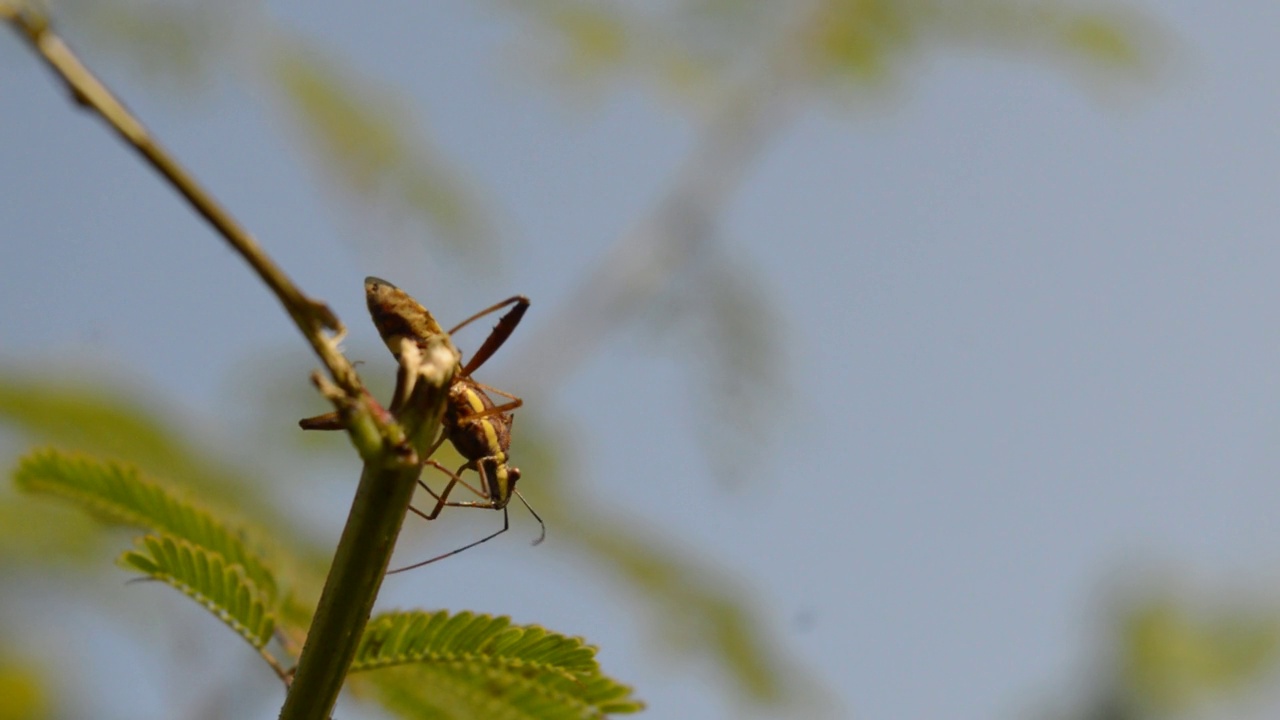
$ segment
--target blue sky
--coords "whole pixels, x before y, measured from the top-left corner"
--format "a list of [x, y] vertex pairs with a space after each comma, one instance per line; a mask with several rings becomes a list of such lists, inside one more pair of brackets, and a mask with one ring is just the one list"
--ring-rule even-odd
[[[583, 491], [741, 580], [790, 653], [857, 718], [1012, 718], [1081, 681], [1105, 634], [1099, 624], [1113, 595], [1140, 580], [1268, 593], [1275, 583], [1280, 347], [1275, 340], [1280, 214], [1280, 66], [1274, 43], [1280, 10], [1267, 2], [1220, 6], [1171, 1], [1151, 10], [1177, 42], [1163, 73], [1149, 82], [1110, 86], [1054, 62], [942, 47], [906, 65], [893, 86], [852, 103], [809, 103], [765, 152], [719, 222], [720, 249], [748, 271], [780, 320], [774, 357], [787, 381], [765, 448], [740, 486], [716, 480], [717, 457], [698, 446], [700, 415], [690, 409], [679, 335], [629, 327], [607, 341], [540, 403], [576, 439], [566, 465]], [[364, 220], [321, 184], [262, 89], [218, 77], [205, 94], [156, 91], [110, 55], [97, 64], [114, 86], [310, 293], [328, 300], [353, 329], [353, 345], [376, 347], [364, 319], [361, 278], [376, 273], [414, 293], [446, 323], [519, 291], [535, 306], [485, 380], [530, 396], [519, 367], [503, 362], [569, 295], [579, 277], [659, 199], [695, 138], [686, 120], [637, 85], [587, 98], [566, 92], [520, 62], [516, 25], [495, 10], [421, 9], [372, 14], [367, 5], [275, 3], [269, 11], [349, 57], [366, 73], [405, 93], [438, 147], [494, 202], [502, 265], [472, 273], [431, 245], [368, 242]], [[72, 110], [46, 73], [11, 38], [0, 42], [0, 189], [8, 235], [0, 271], [0, 362], [98, 368], [153, 388], [206, 428], [234, 422], [235, 375], [248, 361], [296, 342], [286, 317], [241, 263], [95, 120]], [[387, 604], [480, 608], [585, 636], [603, 647], [606, 670], [636, 685], [657, 718], [729, 714], [705, 685], [718, 671], [696, 662], [661, 668], [625, 589], [555, 548], [555, 527], [538, 550], [509, 537], [386, 587]], [[317, 489], [338, 519], [352, 469], [343, 467]]]

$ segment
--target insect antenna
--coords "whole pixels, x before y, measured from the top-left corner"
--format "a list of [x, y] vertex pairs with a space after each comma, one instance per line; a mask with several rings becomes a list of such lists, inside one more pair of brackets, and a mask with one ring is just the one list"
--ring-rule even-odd
[[535, 510], [530, 506], [519, 491], [513, 489], [512, 491], [520, 500], [533, 516], [540, 523], [540, 534], [538, 538], [534, 540], [531, 544], [535, 546], [544, 541], [546, 536], [546, 530], [545, 523]]

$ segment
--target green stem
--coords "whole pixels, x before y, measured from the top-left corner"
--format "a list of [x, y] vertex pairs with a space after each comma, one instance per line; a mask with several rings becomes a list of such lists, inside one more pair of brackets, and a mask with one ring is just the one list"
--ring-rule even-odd
[[437, 435], [457, 357], [443, 350], [428, 357], [425, 365], [413, 368], [402, 367], [402, 372], [413, 371], [417, 382], [412, 396], [414, 413], [405, 419], [404, 431], [408, 440], [397, 447], [386, 446], [380, 455], [365, 457], [365, 466], [350, 513], [297, 666], [297, 671], [280, 715], [280, 720], [313, 720], [330, 716], [370, 615], [421, 470], [420, 453], [412, 439]]
[[305, 296], [224, 208], [154, 139], [138, 119], [87, 69], [50, 27], [45, 17], [27, 6], [0, 2], [0, 19], [12, 25], [70, 88], [74, 100], [98, 114], [184, 197], [253, 268], [270, 287], [327, 368], [342, 393], [326, 392], [343, 414], [352, 439], [365, 461], [359, 487], [281, 714], [281, 720], [313, 720], [330, 716], [364, 631], [421, 470], [421, 460], [439, 428], [457, 357], [445, 340], [436, 340], [425, 357], [411, 351], [400, 367], [413, 389], [406, 411], [395, 423], [384, 411], [375, 412], [354, 369], [323, 330], [342, 332], [341, 325], [328, 307]]
[[293, 679], [280, 715], [281, 720], [310, 720], [329, 717], [337, 698], [370, 614], [420, 471], [417, 467], [365, 465], [357, 493]]

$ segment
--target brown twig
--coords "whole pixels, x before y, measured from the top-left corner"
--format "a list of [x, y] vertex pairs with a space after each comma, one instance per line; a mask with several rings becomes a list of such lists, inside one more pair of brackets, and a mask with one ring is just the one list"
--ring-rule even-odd
[[9, 22], [66, 85], [77, 104], [98, 114], [113, 130], [142, 156], [252, 267], [277, 297], [338, 385], [352, 398], [361, 397], [362, 385], [350, 363], [339, 351], [337, 345], [346, 330], [326, 304], [308, 298], [263, 251], [256, 241], [151, 135], [143, 125], [78, 58], [50, 26], [48, 18], [26, 5], [0, 4], [0, 18]]

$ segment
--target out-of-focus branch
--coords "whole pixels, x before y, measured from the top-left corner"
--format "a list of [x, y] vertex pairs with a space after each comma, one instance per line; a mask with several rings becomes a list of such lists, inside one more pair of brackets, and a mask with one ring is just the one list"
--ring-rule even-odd
[[677, 270], [698, 256], [713, 235], [714, 224], [762, 151], [779, 130], [786, 125], [796, 107], [803, 74], [796, 55], [783, 48], [749, 86], [728, 94], [699, 133], [698, 145], [689, 153], [666, 194], [623, 236], [550, 319], [548, 328], [525, 344], [523, 354], [512, 361], [530, 386], [546, 390], [571, 375], [573, 370], [614, 326], [628, 318], [646, 301], [662, 290]]

